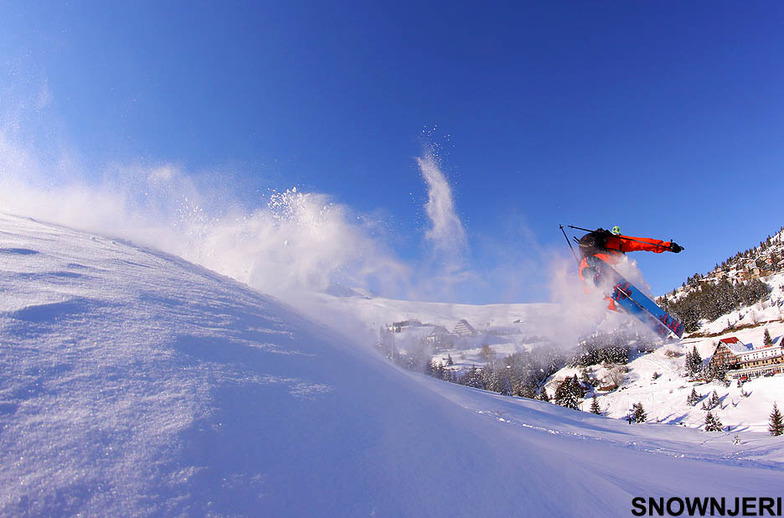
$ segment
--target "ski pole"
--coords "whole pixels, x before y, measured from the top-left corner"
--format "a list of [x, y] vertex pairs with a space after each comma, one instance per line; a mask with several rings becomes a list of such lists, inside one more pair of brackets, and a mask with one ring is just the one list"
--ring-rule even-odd
[[580, 261], [579, 260], [570, 241], [569, 240], [567, 235], [564, 229], [563, 225], [559, 225], [560, 229], [561, 229], [564, 236], [570, 249], [572, 252], [575, 259], [579, 266]]
[[[592, 232], [594, 230], [579, 227], [571, 225], [568, 225], [569, 228], [582, 231], [588, 232]], [[560, 227], [563, 228], [563, 226]]]

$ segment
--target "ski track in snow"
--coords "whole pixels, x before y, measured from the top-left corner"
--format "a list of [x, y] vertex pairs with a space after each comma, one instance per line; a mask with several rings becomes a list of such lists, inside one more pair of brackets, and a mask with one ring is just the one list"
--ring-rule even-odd
[[323, 325], [314, 324], [287, 306], [231, 280], [171, 256], [125, 243], [16, 217], [0, 216], [0, 515], [7, 516], [514, 516], [624, 516], [634, 496], [775, 496], [784, 481], [776, 440], [751, 432], [740, 449], [724, 434], [708, 440], [703, 432], [665, 425], [633, 425], [533, 401], [504, 397], [400, 371], [369, 350]]

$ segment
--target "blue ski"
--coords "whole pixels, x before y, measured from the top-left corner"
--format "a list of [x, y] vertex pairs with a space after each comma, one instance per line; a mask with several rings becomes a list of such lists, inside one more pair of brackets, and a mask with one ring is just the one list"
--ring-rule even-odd
[[606, 262], [595, 257], [591, 257], [587, 260], [597, 273], [595, 280], [597, 284], [607, 281], [612, 285], [612, 293], [610, 297], [614, 302], [648, 326], [663, 338], [667, 337], [671, 334], [679, 338], [683, 336], [684, 328], [683, 324], [662, 309], [636, 287], [628, 281]]

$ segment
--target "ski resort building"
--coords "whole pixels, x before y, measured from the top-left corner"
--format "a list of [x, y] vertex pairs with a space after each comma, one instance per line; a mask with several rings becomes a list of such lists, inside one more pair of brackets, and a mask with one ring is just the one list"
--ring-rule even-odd
[[467, 321], [468, 320], [463, 319], [458, 322], [452, 333], [460, 337], [469, 336], [475, 336], [479, 334], [473, 326]]
[[450, 348], [454, 346], [454, 335], [450, 333], [444, 326], [432, 326], [432, 330], [423, 338], [425, 342], [435, 347]]
[[387, 325], [387, 331], [391, 333], [399, 333], [403, 332], [408, 329], [415, 328], [423, 326], [422, 321], [411, 319], [397, 322]]
[[739, 368], [739, 356], [751, 350], [751, 346], [743, 343], [737, 337], [728, 337], [719, 341], [709, 363], [712, 368], [717, 371], [727, 371]]
[[771, 345], [756, 348], [751, 344], [745, 344], [735, 337], [729, 337], [719, 341], [708, 364], [716, 371], [725, 372], [727, 378], [744, 380], [762, 376], [769, 376], [784, 373], [784, 348], [782, 348], [782, 337], [777, 337]]

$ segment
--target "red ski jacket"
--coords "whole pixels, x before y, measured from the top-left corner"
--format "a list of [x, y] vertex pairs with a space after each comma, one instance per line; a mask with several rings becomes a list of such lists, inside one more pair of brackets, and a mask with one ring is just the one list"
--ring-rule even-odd
[[656, 253], [661, 253], [665, 251], [673, 251], [672, 242], [659, 240], [650, 238], [633, 237], [620, 235], [611, 235], [606, 237], [605, 248], [609, 251], [627, 252], [638, 251], [648, 251]]
[[578, 242], [583, 259], [579, 266], [580, 277], [584, 279], [583, 271], [587, 266], [587, 257], [593, 256], [612, 264], [617, 263], [621, 255], [627, 252], [640, 251], [648, 251], [656, 253], [661, 253], [667, 251], [678, 253], [683, 249], [680, 245], [671, 241], [666, 241], [649, 238], [634, 237], [621, 235], [615, 235], [608, 231], [601, 228], [584, 235]]

